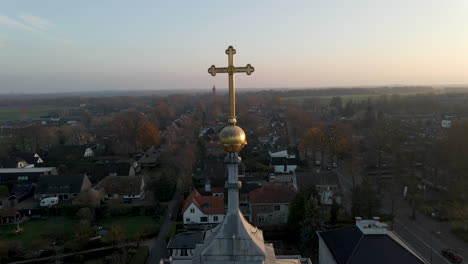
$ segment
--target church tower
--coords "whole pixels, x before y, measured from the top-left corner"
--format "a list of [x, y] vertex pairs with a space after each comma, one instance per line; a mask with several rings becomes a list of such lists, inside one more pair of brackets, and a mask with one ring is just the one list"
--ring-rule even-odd
[[[244, 67], [234, 67], [233, 60], [233, 56], [237, 51], [230, 45], [226, 51], [228, 57], [228, 67], [218, 68], [213, 65], [208, 69], [209, 73], [214, 76], [218, 73], [228, 73], [229, 81], [229, 95], [230, 115], [227, 126], [223, 128], [220, 134], [220, 142], [227, 154], [224, 162], [226, 163], [228, 177], [225, 187], [228, 191], [228, 203], [226, 215], [221, 223], [214, 228], [205, 232], [205, 238], [202, 244], [196, 244], [191, 263], [195, 264], [284, 264], [289, 263], [302, 264], [304, 263], [311, 264], [310, 260], [302, 258], [299, 256], [276, 256], [272, 244], [265, 244], [262, 231], [256, 227], [252, 226], [244, 217], [239, 208], [239, 190], [241, 187], [241, 183], [238, 179], [238, 166], [241, 160], [239, 153], [247, 143], [245, 131], [237, 125], [235, 105], [235, 96], [234, 73], [244, 72], [250, 75], [255, 69], [249, 64]], [[190, 263], [186, 260], [182, 260], [178, 263]], [[177, 259], [169, 263], [177, 264]]]

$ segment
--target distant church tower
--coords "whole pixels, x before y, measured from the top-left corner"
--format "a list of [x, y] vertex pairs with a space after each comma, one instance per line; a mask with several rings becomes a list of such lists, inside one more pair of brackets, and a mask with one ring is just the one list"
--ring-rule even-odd
[[214, 84], [212, 90], [212, 95], [215, 96], [216, 96], [216, 88]]

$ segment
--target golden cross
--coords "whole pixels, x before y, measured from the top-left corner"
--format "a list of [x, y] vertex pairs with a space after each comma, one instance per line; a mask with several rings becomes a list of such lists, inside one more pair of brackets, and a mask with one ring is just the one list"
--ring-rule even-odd
[[228, 120], [229, 124], [234, 125], [237, 123], [236, 117], [235, 106], [235, 92], [234, 77], [234, 73], [244, 72], [249, 75], [254, 72], [254, 68], [249, 64], [246, 65], [246, 67], [234, 67], [234, 55], [236, 54], [236, 50], [230, 45], [225, 52], [228, 56], [228, 67], [216, 68], [214, 64], [208, 69], [208, 73], [214, 76], [218, 73], [228, 73], [229, 79], [229, 87], [230, 109], [230, 119]]

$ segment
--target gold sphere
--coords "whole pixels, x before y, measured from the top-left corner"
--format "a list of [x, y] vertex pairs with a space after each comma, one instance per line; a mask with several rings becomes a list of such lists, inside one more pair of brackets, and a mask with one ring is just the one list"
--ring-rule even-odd
[[234, 125], [229, 125], [222, 129], [220, 133], [220, 142], [223, 146], [224, 150], [228, 152], [239, 152], [247, 143], [246, 139], [246, 135], [242, 128], [238, 126]]

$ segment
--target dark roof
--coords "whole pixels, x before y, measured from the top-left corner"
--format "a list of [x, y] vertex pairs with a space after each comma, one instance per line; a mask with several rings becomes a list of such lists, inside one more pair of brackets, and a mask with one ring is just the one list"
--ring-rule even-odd
[[31, 189], [35, 189], [35, 184], [29, 183], [25, 183], [23, 184], [14, 184], [12, 188], [9, 195], [10, 195], [9, 199], [13, 199], [14, 198], [18, 199], [28, 194], [33, 190]]
[[297, 183], [299, 189], [303, 189], [309, 187], [319, 185], [339, 185], [339, 182], [338, 177], [336, 173], [332, 171], [322, 171], [318, 173], [306, 172], [302, 172], [296, 173], [296, 177]]
[[391, 264], [397, 263], [414, 264], [424, 264], [424, 262], [410, 252], [387, 234], [363, 234], [359, 228], [355, 226], [351, 226], [317, 233], [324, 241], [335, 260], [337, 264], [364, 264], [368, 263]]
[[23, 159], [29, 164], [34, 164], [36, 165], [39, 158], [34, 156], [36, 155], [36, 153], [30, 152], [16, 152], [9, 155], [12, 157], [19, 157]]
[[46, 176], [42, 176], [39, 180], [37, 189], [35, 193], [42, 194], [46, 194], [67, 193], [80, 193], [84, 180], [86, 176], [82, 175], [48, 175]]
[[178, 234], [175, 236], [171, 238], [167, 246], [168, 249], [194, 249], [196, 244], [202, 244], [203, 242], [205, 233], [201, 231], [197, 232], [185, 232]]
[[99, 182], [107, 176], [129, 176], [130, 169], [131, 165], [127, 162], [97, 162], [99, 163], [82, 164], [77, 167], [74, 171], [79, 174], [85, 174], [89, 177], [92, 182]]
[[24, 158], [13, 156], [15, 157], [12, 156], [8, 157], [7, 157], [0, 160], [0, 168], [16, 168], [18, 167], [18, 163], [26, 161], [28, 163]]
[[142, 176], [106, 176], [99, 184], [99, 186], [104, 188], [107, 194], [130, 195], [140, 195], [142, 190], [141, 190], [143, 182]]
[[294, 158], [278, 157], [275, 157], [271, 158], [271, 164], [274, 165], [297, 165], [297, 160]]

